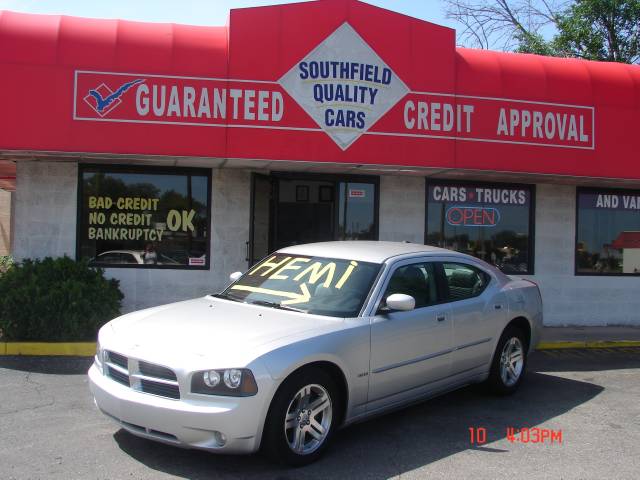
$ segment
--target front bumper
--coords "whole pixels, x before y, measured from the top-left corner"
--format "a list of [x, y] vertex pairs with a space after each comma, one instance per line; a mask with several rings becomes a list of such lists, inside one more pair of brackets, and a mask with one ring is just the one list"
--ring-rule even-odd
[[[104, 413], [119, 423], [121, 427], [135, 435], [168, 444], [223, 453], [252, 453], [258, 449], [266, 410], [263, 399], [264, 393], [251, 397], [240, 398], [212, 396], [211, 398], [174, 400], [136, 391], [103, 375], [94, 363], [88, 372], [90, 388], [94, 396], [97, 407]], [[226, 438], [226, 443], [220, 442], [220, 435], [215, 432], [221, 432]]]

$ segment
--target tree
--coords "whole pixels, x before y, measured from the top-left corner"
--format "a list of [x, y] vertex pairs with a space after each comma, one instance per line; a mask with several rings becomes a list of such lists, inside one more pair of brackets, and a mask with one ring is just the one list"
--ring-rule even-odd
[[461, 24], [462, 28], [459, 32], [459, 39], [463, 45], [478, 48], [489, 49], [515, 50], [524, 44], [542, 46], [544, 31], [555, 28], [558, 21], [558, 13], [567, 7], [570, 2], [566, 0], [443, 0], [445, 5], [445, 12], [447, 17]]
[[600, 60], [629, 63], [638, 63], [640, 59], [640, 0], [578, 0], [559, 16], [558, 23], [558, 33], [550, 43], [555, 55], [582, 58], [592, 60]]
[[640, 0], [577, 0], [571, 1], [537, 0], [444, 0], [447, 17], [455, 20], [463, 26], [459, 38], [465, 45], [482, 48], [496, 48], [528, 53], [631, 63], [638, 63], [640, 59]]

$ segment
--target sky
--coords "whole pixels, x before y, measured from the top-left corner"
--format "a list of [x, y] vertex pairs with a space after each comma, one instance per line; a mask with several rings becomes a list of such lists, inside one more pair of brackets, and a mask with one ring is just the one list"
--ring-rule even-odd
[[[180, 23], [198, 25], [224, 25], [227, 20], [229, 9], [236, 8], [291, 3], [287, 0], [118, 0], [0, 0], [0, 10], [8, 10], [31, 13], [59, 14], [98, 18], [115, 18], [142, 21]], [[455, 27], [454, 22], [444, 19], [441, 0], [365, 0], [368, 3], [445, 26]]]

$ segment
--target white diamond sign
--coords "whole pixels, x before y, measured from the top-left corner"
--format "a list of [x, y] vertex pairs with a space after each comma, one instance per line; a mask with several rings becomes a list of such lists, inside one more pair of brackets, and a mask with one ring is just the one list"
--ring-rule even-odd
[[409, 89], [405, 84], [348, 23], [344, 23], [278, 81], [286, 91], [319, 125], [337, 144], [344, 151], [367, 131], [408, 93]]

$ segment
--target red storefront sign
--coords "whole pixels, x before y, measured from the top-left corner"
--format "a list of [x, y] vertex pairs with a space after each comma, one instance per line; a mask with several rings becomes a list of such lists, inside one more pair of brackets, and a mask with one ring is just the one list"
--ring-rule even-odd
[[[304, 116], [299, 115], [292, 99], [275, 83], [251, 81], [180, 77], [164, 77], [156, 75], [75, 71], [75, 93], [74, 120], [194, 126], [282, 129], [292, 131], [321, 131]], [[594, 107], [441, 94], [428, 94], [411, 92], [371, 129], [362, 134], [397, 137], [405, 137], [515, 144], [582, 149], [594, 149]]]
[[351, 0], [323, 0], [316, 2], [231, 11], [229, 27], [195, 27], [1, 13], [0, 94], [4, 114], [0, 130], [0, 150], [184, 156], [394, 165], [640, 179], [640, 165], [635, 160], [635, 125], [640, 124], [640, 67], [455, 48], [454, 31]]

